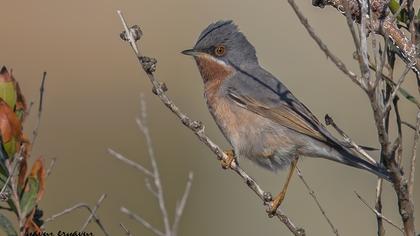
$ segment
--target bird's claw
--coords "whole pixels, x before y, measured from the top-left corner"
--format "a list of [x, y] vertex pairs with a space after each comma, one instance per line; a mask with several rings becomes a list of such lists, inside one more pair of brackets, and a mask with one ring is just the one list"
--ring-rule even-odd
[[276, 214], [277, 210], [282, 203], [285, 197], [285, 191], [281, 191], [273, 200], [269, 202], [268, 207], [266, 211], [267, 212], [269, 217], [271, 218], [272, 217]]
[[223, 169], [227, 169], [231, 168], [231, 165], [235, 158], [235, 155], [233, 150], [228, 150], [224, 152], [227, 156], [228, 157], [227, 159], [223, 159], [221, 160], [221, 164]]

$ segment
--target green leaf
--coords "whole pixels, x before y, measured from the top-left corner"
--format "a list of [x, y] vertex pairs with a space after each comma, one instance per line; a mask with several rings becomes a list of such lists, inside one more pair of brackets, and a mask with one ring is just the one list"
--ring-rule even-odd
[[26, 215], [32, 211], [36, 204], [37, 200], [37, 196], [39, 189], [39, 181], [34, 177], [28, 177], [27, 181], [23, 190], [20, 201], [20, 204], [22, 211], [23, 214]]
[[[399, 2], [396, 0], [391, 0], [389, 3], [389, 9], [391, 10], [392, 14], [394, 14], [399, 10], [400, 6]], [[408, 18], [407, 13], [405, 9], [401, 9], [400, 14], [396, 16], [399, 21], [403, 23], [407, 24]]]
[[398, 1], [394, 0], [391, 0], [389, 3], [389, 7], [392, 13], [395, 14], [398, 10], [400, 7], [400, 3], [399, 5]]
[[11, 82], [0, 82], [0, 96], [9, 106], [12, 110], [13, 110], [16, 104], [17, 96], [15, 86], [13, 81], [9, 81]]
[[11, 223], [8, 218], [4, 216], [4, 215], [0, 213], [0, 228], [9, 236], [16, 236], [18, 235], [16, 231]]
[[11, 161], [12, 159], [13, 161], [14, 156], [17, 151], [17, 142], [18, 142], [16, 137], [12, 137], [7, 143], [3, 143], [3, 146]]

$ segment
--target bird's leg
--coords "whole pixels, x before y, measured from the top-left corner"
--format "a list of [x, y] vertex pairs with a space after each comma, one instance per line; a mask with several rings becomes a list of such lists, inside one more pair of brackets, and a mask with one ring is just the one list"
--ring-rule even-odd
[[226, 160], [222, 159], [221, 162], [222, 167], [223, 169], [227, 169], [231, 167], [231, 163], [234, 161], [235, 157], [234, 151], [232, 150], [225, 150], [224, 152], [228, 157], [228, 159]]
[[298, 160], [298, 158], [295, 158], [291, 163], [287, 178], [285, 183], [284, 183], [282, 191], [278, 194], [276, 196], [271, 203], [268, 212], [270, 215], [274, 215], [278, 208], [280, 206], [284, 199], [287, 191], [288, 186], [293, 175], [294, 171], [296, 168]]

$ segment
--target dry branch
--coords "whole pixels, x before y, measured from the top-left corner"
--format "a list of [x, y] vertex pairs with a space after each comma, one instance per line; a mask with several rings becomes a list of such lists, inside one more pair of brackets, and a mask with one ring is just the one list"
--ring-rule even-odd
[[108, 236], [110, 235], [103, 225], [100, 219], [88, 204], [84, 203], [79, 203], [75, 205], [62, 211], [62, 212], [57, 213], [46, 219], [45, 219], [43, 227], [48, 223], [60, 217], [68, 214], [78, 209], [86, 209], [92, 216], [95, 222], [106, 236]]
[[[143, 218], [124, 207], [121, 207], [121, 211], [126, 214], [131, 218], [142, 224], [145, 227], [150, 230], [155, 234], [159, 236], [177, 236], [179, 224], [191, 189], [193, 178], [193, 172], [189, 173], [186, 187], [182, 196], [181, 200], [177, 203], [175, 211], [174, 222], [171, 226], [165, 201], [163, 188], [158, 167], [155, 156], [151, 136], [147, 124], [147, 117], [146, 104], [142, 94], [141, 96], [141, 111], [140, 118], [136, 119], [139, 128], [145, 137], [147, 146], [148, 153], [152, 168], [152, 171], [135, 162], [128, 159], [122, 155], [110, 149], [109, 150], [110, 154], [119, 160], [129, 165], [134, 167], [139, 171], [146, 175], [145, 182], [147, 188], [157, 200], [162, 216], [164, 227], [164, 231], [162, 231], [153, 226]], [[150, 182], [149, 177], [153, 179], [153, 184]]]
[[369, 205], [366, 200], [361, 197], [357, 192], [355, 192], [356, 196], [373, 212], [376, 216], [384, 220], [398, 230], [402, 233], [404, 233], [404, 230], [399, 226], [398, 226], [389, 219], [372, 207], [370, 206]]
[[92, 220], [94, 216], [95, 213], [96, 215], [96, 212], [104, 199], [106, 198], [106, 194], [102, 194], [100, 198], [98, 200], [95, 206], [92, 210], [92, 212], [87, 219], [83, 225], [80, 229], [79, 232], [83, 232], [86, 228], [88, 225]]
[[[419, 79], [419, 65], [416, 58], [417, 55], [416, 48], [412, 40], [416, 38], [409, 39], [404, 33], [395, 23], [394, 16], [390, 15], [388, 7], [389, 1], [385, 0], [313, 0], [312, 5], [322, 7], [328, 5], [333, 6], [343, 14], [347, 16], [347, 20], [355, 42], [359, 57], [358, 59], [363, 80], [357, 84], [367, 93], [373, 112], [379, 142], [381, 145], [381, 162], [388, 169], [398, 201], [399, 212], [404, 226], [404, 232], [406, 236], [415, 236], [414, 213], [414, 206], [413, 197], [410, 195], [408, 182], [402, 171], [400, 163], [400, 157], [402, 152], [401, 119], [399, 115], [397, 103], [394, 100], [406, 76], [410, 69], [414, 71]], [[386, 79], [382, 75], [382, 64], [385, 63], [385, 58], [382, 54], [380, 65], [376, 62], [379, 55], [379, 51], [374, 51], [376, 63], [376, 78], [372, 79], [366, 70], [370, 64], [367, 59], [368, 49], [362, 44], [366, 43], [366, 37], [368, 32], [380, 35], [384, 37], [384, 41], [391, 44], [397, 48], [397, 53], [406, 65], [407, 69], [402, 74], [397, 83], [393, 86], [383, 88]], [[316, 34], [302, 13], [298, 8], [293, 0], [288, 0], [293, 9], [304, 26], [323, 51], [326, 52], [326, 46]], [[398, 136], [391, 146], [389, 132], [389, 113], [393, 102], [397, 119]], [[356, 39], [350, 18], [360, 25], [360, 38]], [[381, 209], [380, 200], [382, 185], [378, 182], [377, 189], [377, 204], [378, 214]], [[381, 219], [378, 218], [378, 235], [383, 235], [384, 231], [381, 225]], [[388, 55], [391, 71], [393, 71], [394, 60]], [[333, 58], [332, 60], [341, 71], [344, 65], [337, 64]], [[408, 11], [412, 11], [412, 4], [410, 2]], [[415, 34], [413, 27], [411, 27], [411, 34]], [[367, 88], [365, 84], [372, 85]], [[366, 10], [370, 8], [370, 12]], [[346, 71], [342, 71], [347, 75]]]
[[333, 233], [337, 236], [339, 236], [339, 234], [338, 230], [334, 225], [331, 220], [327, 215], [326, 212], [319, 201], [314, 191], [309, 185], [303, 176], [301, 171], [300, 168], [297, 167], [297, 173], [299, 177], [305, 186], [309, 193], [309, 194], [313, 199], [321, 212], [323, 216], [326, 220], [330, 227]]

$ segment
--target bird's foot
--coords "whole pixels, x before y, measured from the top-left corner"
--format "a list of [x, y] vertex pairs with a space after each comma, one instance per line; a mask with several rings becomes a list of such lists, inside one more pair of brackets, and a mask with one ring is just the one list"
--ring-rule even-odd
[[226, 160], [224, 159], [221, 160], [221, 165], [223, 169], [227, 169], [231, 168], [231, 165], [232, 163], [235, 159], [235, 155], [233, 150], [227, 150], [223, 152], [229, 157]]
[[279, 193], [273, 200], [269, 202], [269, 206], [267, 210], [269, 217], [273, 217], [276, 213], [277, 209], [279, 208], [283, 201], [285, 197], [286, 193], [286, 191], [283, 191]]

